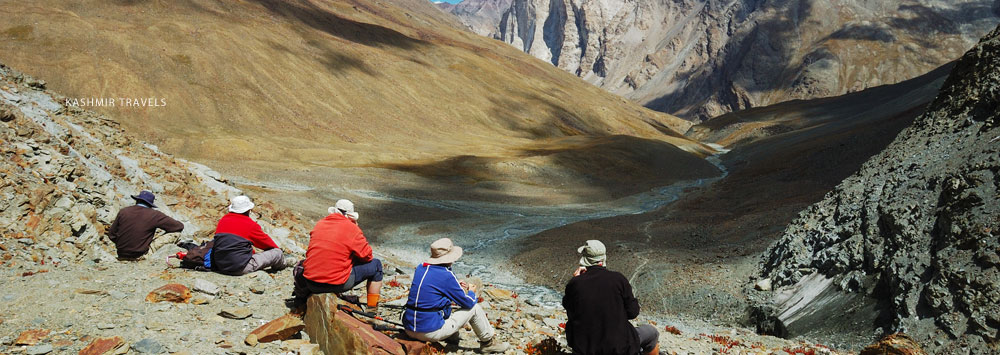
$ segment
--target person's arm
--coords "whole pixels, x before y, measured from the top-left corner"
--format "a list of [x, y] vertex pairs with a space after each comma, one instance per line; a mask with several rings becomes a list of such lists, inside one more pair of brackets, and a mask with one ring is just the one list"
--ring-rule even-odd
[[475, 306], [477, 302], [475, 292], [471, 291], [466, 292], [462, 287], [459, 281], [452, 272], [449, 271], [450, 276], [450, 280], [445, 279], [442, 290], [447, 296], [450, 299], [464, 309], [469, 309]]
[[260, 225], [255, 222], [252, 222], [253, 226], [252, 225], [250, 235], [248, 239], [252, 242], [255, 247], [262, 250], [268, 250], [276, 248], [280, 248], [278, 246], [271, 238], [268, 234], [264, 233]]
[[359, 229], [352, 243], [352, 249], [353, 259], [357, 260], [364, 263], [372, 261], [374, 257], [372, 248], [363, 234]]
[[115, 219], [106, 233], [111, 241], [115, 242], [118, 237], [119, 221], [121, 214], [121, 212], [119, 212]]
[[622, 297], [623, 299], [627, 317], [629, 319], [634, 319], [639, 315], [640, 309], [637, 298], [635, 298], [630, 285], [627, 280], [623, 276], [622, 281], [623, 285], [622, 292]]
[[183, 223], [180, 222], [172, 218], [161, 212], [159, 215], [159, 219], [157, 223], [157, 228], [163, 229], [165, 233], [171, 233], [178, 232], [182, 231], [184, 227]]

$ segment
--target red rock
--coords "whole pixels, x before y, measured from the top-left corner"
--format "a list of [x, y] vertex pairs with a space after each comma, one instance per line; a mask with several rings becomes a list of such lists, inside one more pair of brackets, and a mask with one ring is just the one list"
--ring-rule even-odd
[[403, 346], [406, 355], [429, 355], [444, 354], [444, 350], [443, 346], [436, 342], [432, 343], [408, 339], [398, 338], [394, 340]]
[[146, 300], [148, 302], [165, 302], [185, 303], [192, 298], [191, 292], [187, 287], [180, 284], [172, 283], [163, 286], [154, 290], [147, 295]]
[[246, 337], [245, 341], [247, 345], [255, 346], [259, 343], [271, 342], [278, 340], [285, 340], [302, 330], [305, 326], [302, 319], [292, 314], [286, 314], [267, 323], [259, 327], [253, 331]]
[[46, 338], [51, 331], [47, 329], [34, 329], [22, 332], [15, 341], [13, 345], [34, 345]]
[[903, 333], [896, 333], [887, 336], [878, 342], [865, 347], [860, 353], [860, 355], [923, 355], [927, 353], [922, 349], [918, 343]]
[[79, 355], [105, 355], [118, 353], [126, 343], [121, 337], [115, 336], [116, 337], [99, 338], [94, 340], [79, 352]]
[[338, 309], [338, 299], [332, 294], [318, 294], [310, 297], [307, 302], [307, 309], [305, 317], [305, 329], [311, 340], [319, 344], [321, 350], [326, 354], [382, 354], [405, 355], [403, 346], [384, 334], [375, 330], [368, 324], [361, 321]]

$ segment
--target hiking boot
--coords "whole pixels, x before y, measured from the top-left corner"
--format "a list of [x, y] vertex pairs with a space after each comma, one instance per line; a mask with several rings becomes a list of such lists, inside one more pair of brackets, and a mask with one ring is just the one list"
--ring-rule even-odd
[[456, 331], [455, 333], [444, 340], [447, 346], [448, 345], [452, 345], [457, 346], [460, 342], [460, 332]]
[[489, 353], [498, 353], [503, 352], [509, 349], [509, 344], [504, 342], [502, 344], [495, 336], [489, 340], [485, 342], [480, 341], [480, 347], [479, 352], [484, 354]]

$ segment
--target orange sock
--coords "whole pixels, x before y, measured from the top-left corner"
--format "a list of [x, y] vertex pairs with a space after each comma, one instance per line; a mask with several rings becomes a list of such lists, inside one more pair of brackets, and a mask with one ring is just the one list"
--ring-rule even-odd
[[378, 302], [380, 299], [380, 295], [378, 294], [368, 294], [367, 297], [367, 305], [370, 309], [371, 308], [377, 307]]

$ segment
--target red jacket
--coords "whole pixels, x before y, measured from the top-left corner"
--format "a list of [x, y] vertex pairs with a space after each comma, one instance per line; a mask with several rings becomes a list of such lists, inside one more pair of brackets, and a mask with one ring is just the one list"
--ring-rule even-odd
[[252, 242], [253, 246], [259, 249], [266, 250], [278, 248], [277, 244], [264, 232], [260, 226], [248, 216], [242, 214], [232, 213], [228, 213], [220, 219], [217, 225], [215, 233], [228, 233], [238, 235]]
[[363, 263], [370, 262], [373, 258], [372, 250], [361, 230], [355, 223], [348, 218], [340, 214], [335, 213], [329, 215], [318, 222], [310, 234], [311, 236], [304, 264], [304, 277], [315, 282], [336, 285], [344, 284], [348, 280], [354, 263]]

